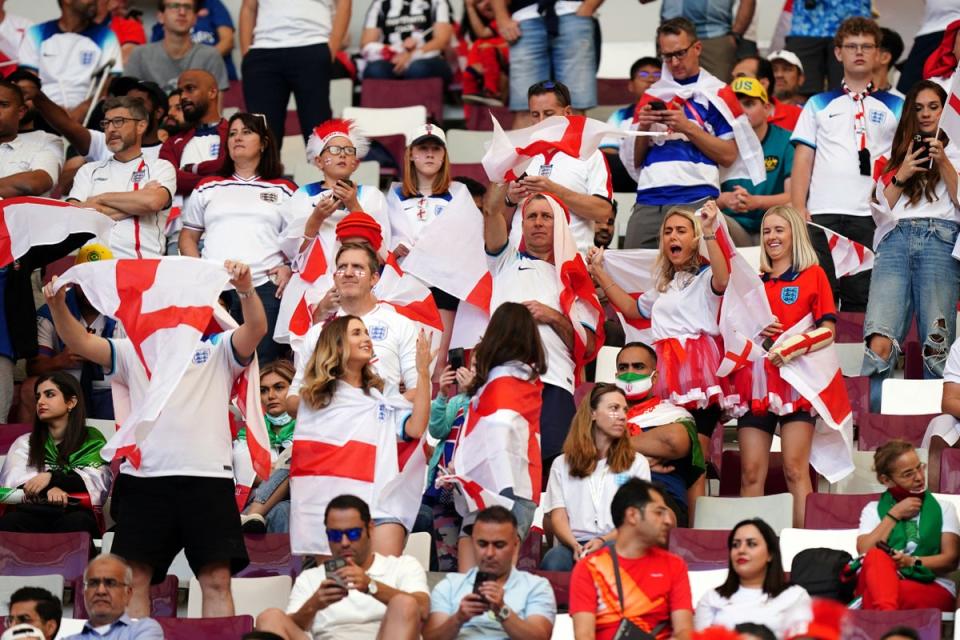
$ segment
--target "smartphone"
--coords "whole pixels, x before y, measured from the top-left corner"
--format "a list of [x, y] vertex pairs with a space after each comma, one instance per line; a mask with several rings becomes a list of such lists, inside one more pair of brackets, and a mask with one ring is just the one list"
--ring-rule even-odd
[[491, 574], [486, 572], [478, 571], [476, 575], [474, 584], [473, 589], [474, 594], [482, 595], [479, 590], [481, 585], [485, 582], [492, 581], [496, 578]]
[[337, 585], [346, 590], [347, 586], [346, 581], [336, 573], [339, 569], [346, 566], [346, 561], [341, 558], [335, 558], [324, 561], [324, 565], [326, 577], [334, 581]]
[[654, 111], [664, 111], [668, 109], [665, 103], [661, 101], [655, 101], [650, 103], [649, 102], [650, 109]]
[[343, 178], [338, 180], [338, 182], [342, 183], [349, 187], [353, 187], [354, 183], [349, 179], [347, 178]]
[[918, 134], [913, 137], [914, 143], [914, 151], [922, 149], [924, 151], [917, 158], [917, 160], [925, 161], [929, 159], [929, 153], [930, 143], [922, 136]]
[[877, 548], [891, 556], [896, 552], [887, 542], [883, 541], [878, 541], [876, 544]]
[[453, 371], [457, 371], [461, 367], [465, 366], [465, 352], [463, 348], [455, 348], [448, 351], [448, 364], [452, 367]]

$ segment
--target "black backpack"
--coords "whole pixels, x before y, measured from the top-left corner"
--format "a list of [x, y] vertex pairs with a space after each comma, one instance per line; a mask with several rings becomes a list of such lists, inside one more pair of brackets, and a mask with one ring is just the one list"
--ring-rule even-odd
[[852, 557], [848, 552], [826, 548], [813, 548], [803, 550], [794, 557], [791, 567], [791, 583], [803, 587], [811, 597], [829, 598], [846, 604], [852, 600], [856, 582], [855, 577], [845, 575], [845, 570]]

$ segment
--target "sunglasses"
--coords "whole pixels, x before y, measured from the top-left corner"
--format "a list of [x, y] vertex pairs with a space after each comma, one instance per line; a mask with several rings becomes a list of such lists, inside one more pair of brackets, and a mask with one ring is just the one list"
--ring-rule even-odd
[[344, 530], [327, 528], [326, 531], [328, 539], [331, 543], [340, 543], [345, 534], [349, 541], [354, 542], [358, 541], [362, 535], [363, 531], [363, 527], [357, 527]]

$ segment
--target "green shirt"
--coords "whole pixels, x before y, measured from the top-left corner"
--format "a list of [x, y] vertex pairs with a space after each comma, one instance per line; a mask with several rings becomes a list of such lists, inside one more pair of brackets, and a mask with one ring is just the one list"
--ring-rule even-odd
[[[723, 192], [733, 191], [735, 186], [739, 185], [752, 195], [777, 195], [785, 192], [785, 180], [791, 175], [795, 147], [790, 143], [791, 132], [775, 125], [769, 125], [767, 134], [761, 142], [763, 151], [766, 171], [766, 181], [756, 186], [750, 179], [736, 179], [724, 181], [720, 187]], [[726, 208], [723, 213], [734, 218], [746, 231], [753, 233], [759, 232], [764, 209], [758, 209], [743, 213], [736, 213]]]

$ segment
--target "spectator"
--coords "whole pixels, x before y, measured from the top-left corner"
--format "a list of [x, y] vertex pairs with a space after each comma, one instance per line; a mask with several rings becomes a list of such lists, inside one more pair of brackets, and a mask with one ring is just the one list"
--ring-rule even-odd
[[595, 222], [594, 242], [594, 246], [599, 248], [606, 249], [610, 247], [614, 240], [616, 216], [612, 216], [605, 221]]
[[[234, 44], [235, 27], [231, 15], [221, 0], [201, 0], [197, 8], [196, 14], [197, 18], [190, 34], [192, 41], [199, 45], [208, 45], [215, 48], [222, 58], [230, 81], [236, 81], [238, 77], [232, 56]], [[164, 40], [165, 25], [159, 21], [153, 27], [150, 39], [152, 43]]]
[[890, 629], [881, 636], [880, 640], [921, 640], [919, 635], [916, 630], [910, 627], [902, 626], [897, 626]]
[[805, 629], [811, 618], [811, 598], [803, 587], [789, 584], [783, 570], [779, 540], [773, 529], [761, 518], [740, 521], [729, 533], [727, 546], [729, 550], [727, 579], [721, 586], [706, 592], [697, 605], [694, 622], [697, 630], [717, 625], [732, 629], [741, 623], [748, 622], [763, 625], [774, 631], [777, 637], [784, 637], [790, 633]]
[[[870, 19], [872, 9], [870, 0], [838, 0], [808, 4], [803, 2], [793, 2], [791, 26], [785, 42], [785, 48], [796, 55], [801, 61], [804, 79], [799, 92], [805, 96], [811, 96], [825, 90], [834, 91], [840, 88], [842, 78], [846, 72], [842, 67], [843, 60], [836, 49], [840, 44], [836, 41], [835, 36], [844, 21], [851, 18]], [[873, 71], [868, 59], [867, 71]], [[864, 51], [871, 58], [870, 52]]]
[[134, 589], [134, 572], [124, 559], [111, 553], [106, 553], [98, 556], [89, 562], [83, 576], [83, 596], [88, 618], [79, 634], [69, 636], [67, 640], [103, 639], [108, 640], [162, 640], [164, 636], [162, 629], [156, 621], [146, 616], [135, 619], [125, 612], [131, 602]]
[[[702, 45], [701, 59], [703, 68], [727, 84], [731, 81], [731, 72], [737, 57], [737, 50], [754, 17], [756, 6], [756, 0], [724, 0], [707, 4], [693, 0], [682, 0], [678, 2], [669, 2], [665, 0], [661, 9], [661, 24], [669, 20], [681, 17], [697, 25], [696, 37]], [[642, 5], [652, 0], [641, 0]], [[734, 14], [734, 5], [738, 8]]]
[[[269, 478], [256, 486], [251, 493], [246, 507], [241, 515], [244, 533], [288, 533], [290, 504], [289, 493], [289, 461], [296, 419], [286, 411], [286, 400], [294, 374], [294, 367], [286, 360], [275, 360], [260, 367], [260, 396], [271, 447], [272, 470]], [[249, 459], [246, 440], [246, 428], [241, 426], [234, 444], [234, 470]]]
[[[426, 575], [416, 558], [406, 555], [384, 555], [374, 550], [372, 540], [375, 527], [368, 504], [353, 495], [340, 495], [331, 499], [325, 508], [323, 522], [333, 560], [323, 561], [327, 556], [317, 557], [317, 566], [300, 573], [293, 587], [286, 613], [277, 609], [268, 609], [257, 616], [256, 629], [275, 633], [280, 638], [298, 640], [306, 635], [316, 638], [345, 637], [364, 639], [383, 638], [418, 639], [421, 625], [425, 621], [429, 607], [429, 592]], [[327, 567], [339, 566], [332, 575]]]
[[464, 7], [465, 19], [461, 20], [458, 38], [468, 48], [462, 80], [464, 108], [468, 118], [471, 103], [502, 107], [509, 95], [508, 79], [509, 75], [509, 46], [497, 29], [492, 0], [465, 0]]
[[51, 127], [37, 110], [32, 98], [34, 94], [40, 90], [41, 82], [38, 76], [24, 69], [17, 69], [7, 76], [7, 80], [17, 85], [21, 89], [27, 109], [19, 124], [18, 135], [23, 136], [25, 141], [31, 138], [39, 138], [61, 159], [64, 154], [64, 143], [61, 137], [48, 132]]
[[[31, 422], [35, 419], [36, 397], [34, 391], [36, 377], [59, 371], [66, 371], [79, 381], [88, 418], [114, 420], [113, 400], [110, 381], [106, 378], [103, 368], [72, 353], [64, 344], [56, 332], [48, 305], [43, 305], [37, 312], [36, 322], [39, 348], [38, 354], [27, 361], [27, 376], [21, 387], [19, 421], [23, 423]], [[71, 314], [85, 326], [88, 332], [106, 338], [125, 337], [123, 327], [114, 319], [103, 315], [90, 304], [80, 287], [74, 287], [66, 294], [66, 303]], [[79, 250], [75, 264], [114, 258], [109, 249], [99, 244], [88, 244]]]
[[[210, 177], [199, 183], [183, 213], [183, 229], [179, 235], [180, 254], [219, 261], [237, 255], [250, 265], [255, 290], [265, 309], [268, 329], [267, 339], [261, 341], [257, 349], [258, 358], [268, 363], [281, 355], [280, 347], [273, 339], [282, 293], [292, 274], [289, 262], [293, 249], [284, 245], [285, 231], [290, 222], [287, 204], [296, 189], [295, 185], [282, 177], [282, 169], [276, 144], [262, 116], [241, 112], [233, 115], [228, 122], [228, 153], [218, 177]], [[239, 292], [229, 294], [231, 315], [240, 319], [243, 304]], [[258, 198], [251, 198], [251, 187], [257, 189]], [[200, 249], [201, 236], [203, 240], [202, 255]]]
[[802, 63], [797, 55], [787, 50], [779, 50], [770, 53], [767, 58], [773, 66], [776, 88], [774, 95], [775, 99], [784, 103], [802, 106], [807, 98], [798, 92], [805, 81], [804, 71]]
[[444, 55], [453, 35], [450, 0], [431, 0], [419, 3], [411, 3], [398, 0], [374, 0], [368, 8], [361, 37], [361, 53], [367, 64], [363, 72], [363, 78], [412, 79], [438, 76], [448, 83], [452, 75]]
[[948, 349], [956, 337], [955, 301], [960, 293], [960, 264], [950, 256], [957, 238], [960, 208], [955, 181], [957, 171], [945, 146], [947, 142], [938, 125], [946, 103], [946, 93], [937, 83], [923, 79], [908, 92], [904, 112], [895, 134], [890, 157], [878, 182], [874, 214], [877, 226], [873, 241], [876, 256], [870, 286], [885, 295], [869, 297], [864, 329], [867, 350], [864, 355], [863, 374], [871, 377], [871, 411], [879, 411], [882, 381], [891, 375], [914, 314], [923, 344], [924, 377], [943, 378]]
[[197, 13], [201, 0], [160, 0], [158, 20], [164, 29], [164, 37], [161, 41], [137, 47], [131, 54], [125, 72], [144, 81], [154, 82], [167, 91], [177, 87], [180, 75], [190, 69], [205, 70], [214, 77], [221, 92], [229, 89], [229, 80], [222, 57], [216, 49], [208, 44], [196, 44], [190, 36], [197, 21]]
[[184, 131], [187, 126], [180, 102], [182, 94], [182, 90], [178, 88], [170, 92], [168, 96], [168, 108], [167, 115], [162, 119], [161, 128], [166, 134], [167, 139], [168, 138]]
[[[0, 470], [0, 486], [9, 489], [22, 488], [25, 496], [24, 503], [6, 511], [0, 519], [0, 530], [39, 533], [82, 531], [95, 538], [102, 532], [91, 509], [103, 505], [109, 491], [112, 478], [110, 467], [99, 457], [106, 440], [97, 429], [85, 425], [86, 415], [79, 383], [73, 376], [61, 371], [38, 377], [35, 388], [37, 413], [31, 432], [18, 437], [11, 446]], [[69, 494], [87, 494], [89, 505], [69, 504]]]
[[736, 79], [731, 87], [762, 145], [767, 178], [763, 183], [755, 186], [750, 178], [724, 180], [721, 185], [722, 192], [717, 199], [717, 205], [723, 208], [731, 238], [737, 246], [755, 246], [760, 243], [760, 222], [765, 210], [778, 205], [787, 205], [790, 200], [790, 184], [794, 150], [790, 142], [790, 131], [769, 123], [773, 110], [768, 100], [768, 95], [761, 82], [751, 77], [741, 77]]
[[591, 316], [590, 309], [601, 310], [592, 286], [588, 298], [580, 280], [590, 276], [572, 268], [561, 274], [563, 256], [554, 255], [554, 248], [573, 241], [562, 206], [555, 196], [538, 193], [527, 198], [519, 204], [522, 231], [521, 242], [509, 241], [505, 219], [496, 213], [484, 213], [484, 237], [489, 269], [493, 277], [493, 291], [490, 304], [491, 312], [505, 302], [521, 302], [533, 315], [546, 357], [547, 367], [538, 369], [543, 385], [543, 409], [540, 417], [541, 455], [546, 465], [560, 453], [576, 409], [573, 398], [576, 371], [586, 357], [577, 353], [593, 354], [596, 349], [596, 318]]
[[104, 108], [105, 117], [101, 124], [105, 132], [107, 148], [113, 153], [112, 157], [99, 162], [90, 162], [81, 167], [74, 179], [72, 189], [67, 200], [85, 208], [96, 210], [116, 221], [108, 239], [110, 251], [118, 258], [158, 257], [164, 255], [166, 247], [164, 211], [170, 207], [176, 188], [176, 170], [168, 161], [157, 158], [148, 160], [142, 152], [141, 143], [151, 117], [143, 101], [135, 98], [123, 97], [106, 100]]
[[777, 640], [776, 636], [766, 625], [751, 623], [738, 623], [734, 629], [738, 636], [738, 640]]
[[[251, 360], [257, 345], [266, 333], [266, 317], [259, 297], [255, 295], [249, 266], [229, 261], [223, 264], [231, 277], [230, 284], [242, 293], [243, 323], [237, 329], [208, 336], [198, 347], [203, 355], [193, 358], [155, 422], [151, 440], [140, 447], [141, 465], [136, 469], [126, 460], [121, 466], [113, 498], [123, 506], [115, 512], [116, 534], [112, 550], [130, 563], [133, 571], [133, 595], [125, 588], [131, 616], [146, 616], [150, 612], [149, 584], [162, 582], [174, 557], [183, 548], [202, 590], [202, 612], [205, 617], [232, 616], [234, 611], [229, 577], [248, 563], [237, 510], [231, 464], [229, 396], [234, 380]], [[58, 333], [70, 350], [105, 367], [111, 367], [114, 380], [129, 387], [131, 406], [141, 403], [149, 381], [131, 340], [103, 339], [87, 333], [65, 306], [66, 286], [53, 294], [53, 282], [43, 289]]]
[[[701, 451], [708, 451], [710, 438], [719, 421], [727, 382], [716, 377], [715, 372], [720, 363], [718, 313], [729, 275], [716, 234], [718, 207], [709, 200], [700, 215], [681, 209], [672, 209], [661, 225], [661, 240], [656, 273], [656, 291], [649, 291], [636, 300], [612, 280], [604, 268], [602, 252], [594, 251], [588, 256], [591, 274], [620, 312], [629, 320], [649, 319], [659, 366], [669, 373], [656, 381], [655, 394], [689, 410], [696, 423]], [[705, 242], [709, 256], [709, 265], [702, 265], [699, 250], [701, 239]]]
[[514, 126], [525, 126], [531, 123], [527, 114], [529, 95], [524, 96], [524, 90], [536, 83], [551, 80], [570, 88], [567, 92], [567, 105], [581, 114], [597, 104], [597, 87], [596, 76], [599, 44], [597, 23], [593, 16], [600, 3], [595, 0], [574, 0], [562, 4], [548, 3], [541, 5], [534, 0], [493, 0], [493, 10], [498, 32], [510, 45], [510, 59], [520, 63], [509, 65], [509, 109], [515, 113]]
[[656, 350], [641, 342], [630, 342], [617, 353], [616, 366], [617, 370], [616, 383], [624, 392], [629, 408], [627, 413], [628, 429], [632, 447], [646, 457], [651, 466], [651, 479], [665, 490], [664, 497], [673, 512], [678, 526], [685, 527], [692, 521], [691, 505], [695, 504], [696, 498], [704, 494], [706, 465], [698, 437], [695, 419], [688, 411], [668, 401], [652, 402], [657, 397], [651, 392], [658, 379]]
[[128, 0], [101, 0], [98, 4], [97, 16], [93, 21], [99, 24], [107, 22], [116, 36], [121, 47], [122, 59], [125, 65], [132, 51], [139, 46], [146, 44], [146, 37], [142, 20], [142, 12], [137, 9], [128, 9]]
[[653, 636], [690, 640], [693, 626], [692, 603], [686, 564], [681, 558], [662, 549], [666, 545], [672, 524], [672, 515], [660, 490], [645, 480], [631, 478], [618, 489], [611, 506], [612, 518], [617, 530], [616, 541], [582, 560], [574, 567], [570, 585], [570, 613], [573, 619], [575, 637], [579, 640], [612, 640], [625, 620], [629, 620], [631, 625]]
[[423, 640], [447, 640], [473, 638], [507, 638], [511, 640], [548, 640], [551, 636], [557, 609], [553, 590], [547, 579], [513, 568], [513, 561], [518, 552], [520, 539], [514, 514], [502, 506], [492, 506], [478, 512], [469, 538], [478, 564], [465, 574], [450, 573], [435, 587], [431, 596], [430, 616], [423, 631]]
[[873, 79], [875, 90], [884, 91], [893, 95], [903, 98], [904, 94], [896, 89], [891, 83], [890, 76], [903, 53], [905, 47], [902, 39], [898, 33], [886, 27], [881, 27], [882, 36], [879, 47], [878, 63], [874, 70]]
[[650, 468], [645, 457], [633, 451], [626, 425], [627, 402], [623, 392], [614, 385], [598, 383], [581, 403], [564, 444], [563, 454], [554, 460], [551, 470], [543, 510], [549, 517], [557, 544], [546, 553], [541, 565], [544, 570], [569, 572], [577, 561], [616, 539], [616, 531], [609, 517], [609, 506], [617, 489], [629, 476], [650, 480]]
[[[326, 509], [331, 489], [353, 476], [338, 474], [316, 459], [331, 440], [341, 442], [345, 431], [375, 447], [371, 478], [360, 478], [350, 482], [371, 504], [375, 524], [370, 533], [374, 551], [393, 556], [401, 555], [405, 538], [416, 516], [422, 490], [416, 492], [416, 503], [388, 499], [387, 489], [391, 480], [403, 476], [397, 457], [397, 442], [417, 441], [427, 427], [430, 410], [430, 341], [421, 329], [416, 345], [416, 390], [412, 392], [412, 406], [397, 395], [396, 388], [387, 388], [372, 367], [373, 343], [362, 319], [352, 315], [344, 315], [326, 324], [315, 343], [316, 347], [307, 364], [300, 393], [291, 469], [292, 514], [291, 521], [291, 548], [298, 554], [328, 554], [327, 541], [317, 535], [324, 523], [317, 518]], [[362, 268], [350, 262], [351, 269]]]
[[[835, 36], [835, 54], [843, 63], [843, 89], [819, 94], [807, 102], [792, 137], [796, 149], [791, 184], [791, 201], [803, 217], [865, 246], [871, 246], [876, 225], [871, 217], [870, 201], [874, 185], [873, 177], [878, 159], [889, 156], [893, 137], [902, 109], [902, 99], [885, 92], [873, 92], [871, 80], [881, 34], [875, 22], [864, 18], [851, 18], [844, 21]], [[824, 267], [840, 311], [865, 311], [869, 292], [870, 274], [866, 271], [837, 280], [833, 260], [823, 233], [818, 232], [812, 237], [820, 265]]]
[[17, 66], [20, 45], [27, 30], [33, 26], [34, 22], [24, 17], [7, 12], [5, 8], [6, 0], [1, 0], [0, 5], [0, 75], [7, 76]]
[[[593, 244], [594, 222], [605, 220], [615, 213], [609, 168], [602, 152], [598, 150], [585, 161], [562, 152], [556, 153], [548, 163], [544, 155], [535, 155], [521, 180], [509, 182], [504, 202], [507, 208], [505, 216], [513, 218], [510, 234], [511, 241], [519, 246], [522, 224], [520, 218], [512, 213], [521, 201], [532, 195], [550, 193], [562, 200], [570, 213], [569, 226], [578, 250], [585, 253]], [[572, 114], [570, 90], [560, 82], [543, 81], [531, 86], [528, 91], [528, 104], [530, 116], [534, 123], [539, 123], [552, 116], [567, 116]]]
[[350, 315], [359, 317], [370, 334], [376, 356], [371, 368], [390, 388], [404, 386], [408, 393], [417, 387], [416, 349], [417, 329], [412, 320], [397, 313], [391, 305], [379, 301], [373, 290], [379, 281], [379, 262], [373, 247], [352, 242], [342, 244], [336, 253], [333, 277], [334, 285], [319, 302], [314, 313], [315, 324], [310, 328], [295, 355], [297, 373], [294, 378], [287, 405], [291, 413], [297, 415], [300, 390], [305, 381], [318, 339], [327, 322], [334, 317]]
[[35, 72], [47, 88], [53, 101], [68, 111], [73, 119], [79, 122], [85, 117], [90, 104], [90, 88], [96, 84], [98, 74], [109, 66], [111, 74], [121, 75], [123, 70], [120, 43], [108, 24], [98, 24], [93, 21], [97, 12], [97, 0], [63, 0], [58, 3], [62, 12], [59, 18], [34, 25], [27, 30], [20, 44], [18, 55], [20, 67]]
[[276, 139], [282, 142], [288, 101], [292, 91], [295, 98], [301, 131], [305, 137], [317, 124], [330, 119], [329, 85], [335, 56], [345, 42], [351, 11], [351, 0], [337, 0], [319, 5], [308, 0], [243, 0], [240, 11], [239, 36], [244, 96], [247, 108], [252, 112], [265, 114], [270, 128]]
[[451, 181], [462, 183], [468, 190], [478, 210], [483, 210], [485, 206], [485, 198], [488, 190], [487, 186], [472, 178], [465, 176], [454, 176]]
[[756, 56], [749, 56], [738, 60], [733, 70], [734, 81], [742, 77], [758, 79], [767, 96], [771, 97], [768, 101], [773, 109], [767, 121], [791, 132], [795, 127], [802, 110], [801, 106], [780, 101], [775, 97], [778, 87], [773, 65], [769, 60]]
[[[666, 140], [653, 143], [651, 137], [638, 137], [633, 144], [622, 144], [620, 152], [624, 165], [637, 179], [637, 198], [627, 227], [625, 248], [655, 248], [659, 241], [659, 229], [666, 213], [676, 205], [697, 209], [709, 198], [715, 198], [719, 195], [720, 168], [732, 165], [739, 153], [732, 126], [710, 100], [722, 86], [716, 78], [700, 68], [701, 43], [697, 39], [695, 26], [683, 17], [663, 22], [657, 29], [658, 50], [664, 63], [663, 78], [649, 90], [634, 118], [635, 128], [642, 131], [669, 131]], [[655, 99], [650, 92], [658, 88], [685, 98], [681, 109], [667, 108], [654, 109], [654, 105], [665, 106], [666, 93], [660, 91]]]
[[914, 37], [912, 46], [907, 58], [901, 66], [901, 73], [897, 87], [900, 92], [907, 93], [919, 80], [930, 78], [923, 74], [925, 63], [934, 56], [940, 46], [948, 27], [960, 18], [960, 7], [949, 0], [928, 0], [924, 5], [924, 14], [922, 22]]
[[890, 610], [924, 608], [937, 608], [943, 611], [954, 610], [956, 597], [956, 584], [945, 576], [956, 570], [960, 540], [960, 526], [954, 506], [950, 502], [937, 500], [925, 486], [925, 464], [921, 463], [913, 446], [904, 440], [894, 439], [879, 447], [873, 457], [878, 481], [887, 488], [878, 501], [870, 501], [861, 512], [857, 550], [864, 558], [857, 585], [864, 609]]
[[45, 141], [34, 137], [23, 137], [18, 135], [19, 122], [27, 111], [22, 91], [18, 86], [3, 80], [0, 84], [0, 197], [5, 198], [29, 195], [48, 195], [59, 176], [62, 160]]
[[5, 621], [8, 630], [15, 625], [29, 625], [41, 631], [44, 640], [53, 640], [59, 632], [62, 615], [62, 607], [59, 597], [42, 588], [26, 586], [20, 588], [13, 592], [9, 599], [8, 612]]
[[[661, 64], [658, 58], [646, 56], [637, 60], [631, 65], [630, 76], [627, 86], [627, 91], [639, 101], [643, 96], [647, 89], [661, 79]], [[608, 136], [603, 139], [600, 146], [605, 155], [613, 181], [613, 192], [629, 192], [635, 188], [633, 179], [624, 167], [619, 155], [619, 149], [624, 139], [614, 136]], [[624, 130], [630, 130], [637, 106], [637, 101], [614, 111], [607, 120], [608, 124], [615, 126]]]

